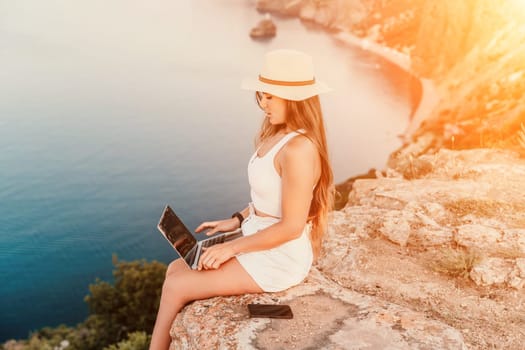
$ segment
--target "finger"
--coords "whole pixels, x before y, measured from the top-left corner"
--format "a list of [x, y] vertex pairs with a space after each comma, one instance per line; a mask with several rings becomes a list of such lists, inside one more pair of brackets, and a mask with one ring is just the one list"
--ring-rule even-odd
[[204, 254], [203, 252], [199, 258], [198, 264], [197, 266], [198, 270], [200, 270], [204, 267], [204, 263], [206, 258], [205, 255], [205, 251]]
[[203, 249], [203, 252], [199, 258], [198, 267], [197, 265], [198, 270], [202, 270], [204, 267], [204, 263], [207, 255], [205, 251], [204, 253], [204, 249], [207, 249], [205, 248], [201, 248]]
[[210, 236], [218, 232], [220, 230], [216, 227], [206, 232], [206, 235], [209, 236]]
[[218, 224], [215, 222], [203, 222], [202, 224], [198, 226], [195, 230], [195, 232], [199, 232], [203, 230], [204, 229], [209, 228], [213, 228]]
[[201, 270], [208, 270], [209, 268], [209, 264], [206, 260], [202, 259], [201, 259], [198, 265], [198, 269]]
[[212, 259], [208, 259], [210, 260], [205, 261], [203, 266], [204, 266], [205, 269], [208, 270], [212, 269], [213, 267], [214, 260]]
[[206, 265], [208, 269], [217, 269], [220, 265], [221, 264], [219, 259], [215, 257], [209, 257], [207, 261], [206, 260]]
[[[215, 262], [216, 258], [211, 255], [209, 251], [202, 253], [200, 260], [203, 268], [207, 270], [211, 269], [214, 262]], [[202, 248], [204, 249], [208, 249], [212, 247], [207, 247], [209, 248]]]
[[199, 232], [204, 229], [208, 227], [209, 225], [209, 223], [205, 222], [203, 223], [201, 223], [195, 230], [195, 232]]

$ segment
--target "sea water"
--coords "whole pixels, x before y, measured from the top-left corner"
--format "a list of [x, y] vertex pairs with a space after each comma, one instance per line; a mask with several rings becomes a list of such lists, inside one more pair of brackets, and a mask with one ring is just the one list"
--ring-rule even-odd
[[88, 2], [21, 0], [0, 3], [0, 316], [0, 341], [12, 338], [26, 338], [31, 330], [63, 323], [74, 326], [89, 314], [83, 298], [96, 278], [111, 280], [112, 253], [125, 260], [154, 259], [167, 263], [177, 257], [155, 228], [162, 210], [169, 203], [192, 230], [203, 220], [226, 218], [250, 201], [245, 166], [254, 149], [254, 137], [263, 117], [251, 93], [239, 89], [243, 77], [257, 74], [265, 52], [272, 49], [295, 48], [312, 54], [317, 76], [335, 90], [321, 98], [336, 181], [383, 166], [389, 153], [399, 145], [397, 135], [405, 128], [409, 111], [406, 75], [394, 66], [366, 52], [339, 44], [328, 33], [292, 18], [275, 18], [279, 33], [270, 41], [252, 41], [247, 33], [263, 17], [248, 0], [155, 1], [148, 2], [121, 0]]

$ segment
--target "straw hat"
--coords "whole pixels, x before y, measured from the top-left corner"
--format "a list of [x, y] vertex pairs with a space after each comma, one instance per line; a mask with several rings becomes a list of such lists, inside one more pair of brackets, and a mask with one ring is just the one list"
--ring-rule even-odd
[[268, 52], [265, 56], [263, 67], [257, 79], [244, 79], [240, 87], [245, 90], [258, 91], [265, 92], [285, 99], [297, 101], [303, 100], [313, 96], [331, 91], [329, 87], [315, 78], [313, 64], [311, 56], [299, 51], [286, 49], [281, 49]]

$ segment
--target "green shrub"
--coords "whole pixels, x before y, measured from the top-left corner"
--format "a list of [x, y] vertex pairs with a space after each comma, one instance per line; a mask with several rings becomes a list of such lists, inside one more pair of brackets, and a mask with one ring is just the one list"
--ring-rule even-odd
[[148, 335], [152, 332], [160, 299], [160, 295], [167, 265], [156, 261], [150, 262], [143, 260], [129, 262], [119, 261], [115, 255], [113, 261], [114, 269], [113, 273], [114, 279], [113, 284], [98, 279], [89, 286], [90, 294], [85, 297], [90, 313], [86, 320], [75, 327], [69, 327], [62, 325], [54, 328], [46, 327], [32, 333], [27, 340], [12, 342], [8, 345], [8, 349], [25, 350], [51, 350], [62, 349], [66, 343], [67, 350], [98, 350], [102, 349], [115, 350], [135, 350], [147, 349], [150, 339]]
[[149, 345], [151, 337], [144, 332], [136, 332], [128, 334], [127, 339], [111, 346], [104, 348], [104, 350], [148, 350]]
[[149, 263], [143, 260], [129, 262], [119, 261], [114, 257], [113, 261], [115, 268], [114, 273], [114, 285], [97, 279], [96, 283], [89, 286], [90, 294], [85, 299], [89, 307], [90, 315], [84, 323], [85, 331], [84, 341], [88, 342], [89, 348], [100, 349], [111, 344], [115, 344], [125, 338], [128, 333], [142, 331], [150, 334], [153, 328], [160, 299], [160, 295], [167, 265], [154, 261]]
[[45, 327], [37, 331], [31, 333], [28, 340], [24, 340], [16, 343], [16, 346], [7, 347], [3, 346], [7, 349], [28, 350], [61, 350], [66, 348], [70, 349], [69, 347], [70, 341], [67, 339], [74, 338], [76, 330], [75, 328], [64, 326], [66, 325], [60, 325], [56, 327]]

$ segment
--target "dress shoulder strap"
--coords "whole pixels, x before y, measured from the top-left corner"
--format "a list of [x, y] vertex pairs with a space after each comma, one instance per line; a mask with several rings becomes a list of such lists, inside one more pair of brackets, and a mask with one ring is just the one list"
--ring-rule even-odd
[[278, 152], [289, 140], [298, 135], [301, 134], [299, 131], [292, 131], [284, 136], [279, 142], [275, 144], [272, 148], [265, 156], [271, 155], [270, 156], [269, 158], [273, 159], [274, 157]]

